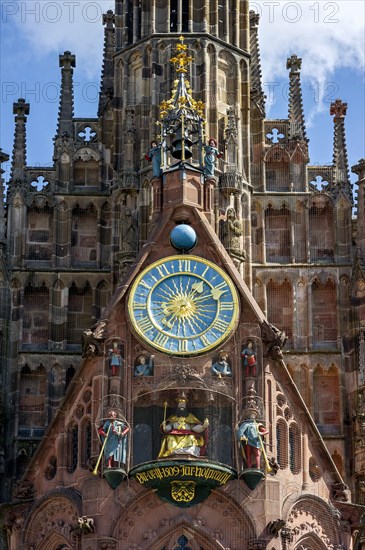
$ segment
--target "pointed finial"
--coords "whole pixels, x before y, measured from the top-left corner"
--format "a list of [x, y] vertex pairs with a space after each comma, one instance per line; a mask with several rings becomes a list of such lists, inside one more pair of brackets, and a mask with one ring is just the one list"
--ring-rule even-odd
[[250, 22], [250, 29], [258, 27], [260, 18], [260, 15], [253, 10], [250, 10], [249, 14]]
[[60, 68], [67, 69], [75, 68], [76, 66], [76, 59], [75, 55], [72, 55], [70, 51], [65, 51], [64, 54], [60, 55], [59, 58], [59, 64]]
[[0, 166], [3, 162], [7, 162], [9, 159], [10, 158], [8, 154], [4, 152], [3, 151], [1, 147], [0, 149]]
[[302, 59], [297, 56], [296, 54], [292, 54], [290, 58], [287, 59], [286, 69], [290, 69], [290, 75], [299, 73], [301, 68], [302, 63]]
[[112, 29], [114, 28], [115, 20], [115, 15], [113, 11], [112, 10], [108, 10], [106, 14], [103, 14], [103, 25], [105, 25], [107, 29]]
[[365, 179], [365, 159], [363, 158], [361, 159], [360, 159], [356, 165], [352, 166], [351, 171], [359, 176], [359, 178], [357, 179], [361, 180]]
[[25, 99], [21, 98], [17, 100], [19, 101], [13, 104], [13, 114], [16, 115], [16, 120], [23, 119], [25, 119], [28, 114], [29, 116], [30, 110], [30, 104], [25, 102]]
[[330, 115], [334, 115], [334, 120], [342, 119], [345, 118], [347, 110], [347, 103], [343, 103], [341, 99], [336, 99], [335, 102], [331, 103], [330, 110]]

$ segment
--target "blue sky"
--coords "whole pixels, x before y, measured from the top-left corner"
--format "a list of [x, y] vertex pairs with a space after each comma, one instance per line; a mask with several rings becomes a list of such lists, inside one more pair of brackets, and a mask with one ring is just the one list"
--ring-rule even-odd
[[[267, 118], [287, 118], [287, 93], [288, 73], [285, 60], [294, 52], [302, 59], [302, 78], [304, 109], [307, 122], [311, 164], [327, 164], [332, 162], [333, 122], [329, 114], [330, 103], [338, 97], [349, 104], [346, 119], [347, 142], [350, 167], [365, 155], [365, 105], [364, 60], [365, 50], [364, 37], [365, 3], [361, 0], [337, 0], [333, 2], [325, 0], [305, 0], [293, 1], [257, 0], [251, 2], [251, 8], [260, 13], [260, 41], [264, 88], [267, 95]], [[27, 127], [27, 165], [50, 165], [52, 161], [53, 138], [56, 131], [60, 77], [58, 55], [68, 49], [77, 56], [75, 75], [75, 117], [96, 117], [103, 44], [102, 13], [114, 8], [114, 0], [57, 0], [2, 0], [0, 6], [1, 28], [0, 49], [1, 63], [1, 101], [0, 108], [1, 122], [0, 147], [11, 155], [14, 130], [12, 103], [22, 96], [31, 104]], [[9, 169], [10, 161], [2, 167]]]

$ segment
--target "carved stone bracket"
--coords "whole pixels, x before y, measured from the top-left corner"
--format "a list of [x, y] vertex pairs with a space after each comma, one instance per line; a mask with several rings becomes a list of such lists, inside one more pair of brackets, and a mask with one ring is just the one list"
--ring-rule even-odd
[[283, 356], [282, 351], [286, 343], [287, 339], [285, 332], [281, 331], [273, 325], [265, 321], [261, 325], [262, 340], [264, 345], [264, 356], [270, 357], [275, 360], [282, 359]]
[[103, 356], [103, 343], [107, 337], [107, 330], [108, 320], [100, 320], [89, 329], [85, 330], [82, 334], [82, 357], [88, 357]]
[[268, 533], [278, 539], [280, 531], [286, 526], [286, 521], [282, 519], [278, 519], [268, 523], [267, 528]]

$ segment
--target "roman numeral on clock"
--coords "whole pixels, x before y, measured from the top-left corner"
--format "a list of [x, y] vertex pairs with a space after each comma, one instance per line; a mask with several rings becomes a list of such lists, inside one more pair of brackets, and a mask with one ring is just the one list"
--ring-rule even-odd
[[147, 332], [153, 329], [154, 327], [149, 317], [146, 316], [138, 320], [137, 319], [138, 328], [144, 332]]
[[214, 323], [211, 328], [212, 330], [216, 330], [222, 333], [226, 332], [227, 329], [229, 325], [229, 323], [219, 319], [217, 319]]
[[170, 273], [167, 268], [165, 264], [160, 265], [162, 266], [157, 266], [156, 269], [158, 272], [161, 278], [167, 276], [165, 275], [170, 275]]
[[189, 260], [179, 260], [179, 271], [185, 271], [190, 272], [191, 270], [191, 261]]
[[234, 306], [233, 302], [223, 302], [221, 303], [220, 304], [220, 308], [223, 312], [225, 310], [229, 311], [233, 310]]
[[168, 336], [161, 333], [155, 337], [154, 342], [157, 345], [163, 347], [165, 347], [169, 340], [169, 338]]
[[137, 302], [133, 302], [132, 308], [134, 309], [132, 310], [141, 310], [146, 309], [146, 305], [142, 303]]
[[187, 352], [188, 350], [188, 341], [184, 339], [183, 340], [179, 340], [178, 345], [178, 351], [181, 352]]
[[203, 343], [205, 346], [209, 346], [210, 343], [209, 340], [206, 335], [202, 335], [200, 338]]

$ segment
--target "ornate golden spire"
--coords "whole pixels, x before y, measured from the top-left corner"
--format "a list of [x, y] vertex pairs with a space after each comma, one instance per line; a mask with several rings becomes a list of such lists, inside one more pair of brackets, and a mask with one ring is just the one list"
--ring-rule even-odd
[[[205, 120], [204, 112], [205, 106], [203, 102], [194, 100], [189, 81], [184, 77], [188, 72], [188, 65], [194, 60], [187, 52], [188, 48], [184, 41], [184, 37], [180, 35], [179, 42], [176, 47], [177, 53], [171, 60], [175, 67], [178, 77], [174, 82], [173, 88], [170, 99], [162, 101], [160, 105], [160, 114], [161, 136], [162, 142], [165, 144], [167, 139], [172, 139], [172, 147], [169, 147], [172, 157], [184, 161], [192, 157], [191, 146], [196, 143], [201, 151], [203, 143], [204, 126]], [[199, 155], [199, 165], [200, 163], [201, 153]]]

